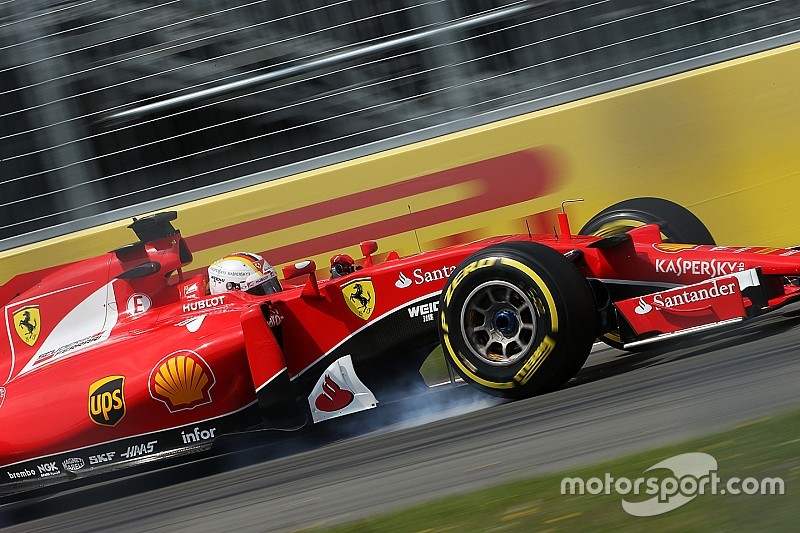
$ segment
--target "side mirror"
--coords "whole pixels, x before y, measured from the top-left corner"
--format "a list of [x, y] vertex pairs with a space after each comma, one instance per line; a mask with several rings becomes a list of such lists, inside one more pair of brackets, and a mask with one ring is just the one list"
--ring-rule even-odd
[[378, 247], [377, 243], [373, 239], [368, 241], [364, 241], [360, 243], [360, 248], [363, 255], [365, 259], [363, 263], [363, 267], [368, 267], [373, 265], [371, 255], [377, 251]]
[[312, 260], [306, 260], [290, 265], [285, 266], [282, 268], [283, 278], [289, 280], [305, 274], [310, 274], [316, 272], [316, 263]]
[[322, 298], [319, 289], [316, 277], [316, 263], [312, 260], [306, 260], [290, 265], [285, 266], [282, 270], [284, 279], [290, 279], [298, 277], [305, 274], [309, 276], [307, 281], [301, 293], [301, 297], [317, 299]]

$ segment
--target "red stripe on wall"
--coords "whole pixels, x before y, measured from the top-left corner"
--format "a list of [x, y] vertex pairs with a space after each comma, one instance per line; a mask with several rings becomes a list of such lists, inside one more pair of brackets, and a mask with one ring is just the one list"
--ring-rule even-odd
[[372, 189], [199, 234], [186, 238], [191, 250], [198, 251], [253, 237], [298, 225], [423, 193], [432, 193], [446, 187], [470, 181], [483, 182], [482, 193], [472, 197], [445, 205], [302, 241], [290, 245], [261, 251], [271, 263], [278, 264], [352, 245], [364, 240], [381, 238], [537, 198], [551, 191], [557, 179], [555, 158], [549, 150], [540, 148], [518, 152]]

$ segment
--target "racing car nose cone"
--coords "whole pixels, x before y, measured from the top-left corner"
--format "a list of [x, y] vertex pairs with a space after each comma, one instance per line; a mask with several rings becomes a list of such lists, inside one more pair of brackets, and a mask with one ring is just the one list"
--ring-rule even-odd
[[502, 309], [495, 313], [492, 322], [494, 327], [505, 336], [510, 336], [514, 334], [518, 328], [519, 323], [516, 315], [511, 309]]

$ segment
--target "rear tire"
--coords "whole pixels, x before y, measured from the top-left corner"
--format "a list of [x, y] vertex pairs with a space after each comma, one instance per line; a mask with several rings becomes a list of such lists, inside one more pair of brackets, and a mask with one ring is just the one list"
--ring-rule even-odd
[[572, 263], [555, 250], [540, 244], [528, 242], [510, 242], [487, 247], [463, 261], [450, 276], [440, 299], [439, 325], [440, 337], [445, 356], [463, 379], [483, 392], [506, 398], [523, 398], [557, 388], [575, 375], [586, 361], [596, 334], [597, 314], [594, 297], [587, 281]]
[[[606, 237], [626, 232], [638, 226], [653, 223], [665, 223], [660, 231], [666, 242], [689, 244], [699, 244], [716, 245], [715, 241], [710, 232], [700, 219], [683, 206], [661, 198], [645, 197], [626, 200], [613, 205], [603, 210], [587, 222], [579, 232], [580, 235], [590, 235]], [[599, 339], [611, 347], [623, 350], [624, 346], [617, 330], [600, 335]]]
[[613, 205], [603, 210], [587, 222], [580, 231], [579, 235], [593, 235], [605, 237], [625, 232], [639, 226], [650, 223], [667, 222], [661, 231], [669, 242], [688, 244], [705, 244], [712, 245], [716, 244], [710, 232], [700, 219], [684, 207], [670, 201], [658, 198], [646, 197], [626, 200]]

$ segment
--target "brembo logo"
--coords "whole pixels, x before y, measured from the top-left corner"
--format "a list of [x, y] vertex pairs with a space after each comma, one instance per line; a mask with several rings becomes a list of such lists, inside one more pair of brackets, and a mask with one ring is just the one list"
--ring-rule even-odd
[[124, 394], [124, 376], [109, 376], [91, 384], [89, 388], [88, 411], [91, 419], [95, 424], [111, 427], [116, 426], [124, 417], [126, 413], [126, 408]]
[[31, 477], [35, 477], [38, 473], [34, 470], [30, 470], [26, 469], [25, 470], [16, 472], [7, 472], [10, 479], [23, 479]]

